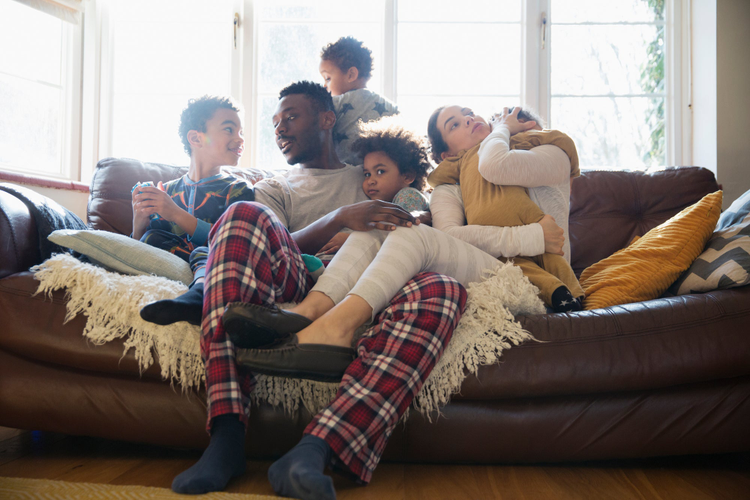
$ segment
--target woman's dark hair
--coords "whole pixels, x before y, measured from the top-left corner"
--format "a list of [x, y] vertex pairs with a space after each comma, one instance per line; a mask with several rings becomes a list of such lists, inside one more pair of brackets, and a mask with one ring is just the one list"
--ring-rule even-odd
[[352, 37], [343, 37], [333, 43], [330, 43], [323, 48], [321, 54], [321, 60], [331, 60], [341, 71], [345, 73], [352, 67], [356, 67], [358, 71], [358, 76], [365, 81], [369, 81], [373, 69], [372, 52], [364, 46], [362, 42]]
[[378, 120], [360, 125], [360, 137], [352, 143], [351, 150], [363, 160], [367, 154], [375, 152], [384, 152], [396, 164], [401, 174], [406, 175], [412, 174], [416, 177], [410, 186], [422, 192], [426, 186], [426, 178], [431, 165], [428, 159], [424, 139], [415, 132], [403, 127], [398, 121], [398, 117], [385, 117]]
[[187, 106], [182, 112], [178, 131], [186, 153], [190, 156], [192, 152], [187, 136], [190, 130], [195, 130], [199, 132], [206, 132], [206, 122], [211, 119], [218, 109], [230, 109], [241, 114], [241, 107], [228, 97], [214, 96], [205, 95], [196, 99], [190, 99]]
[[447, 106], [441, 106], [433, 112], [428, 121], [427, 133], [430, 147], [430, 155], [433, 161], [437, 164], [442, 163], [442, 157], [441, 155], [450, 149], [444, 140], [440, 131], [437, 125], [437, 121], [439, 113]]

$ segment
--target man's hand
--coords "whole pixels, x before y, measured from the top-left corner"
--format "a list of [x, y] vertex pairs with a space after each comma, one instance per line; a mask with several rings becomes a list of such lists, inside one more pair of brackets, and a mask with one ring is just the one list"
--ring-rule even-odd
[[351, 233], [339, 232], [327, 243], [321, 248], [317, 255], [329, 255], [334, 253], [338, 251], [344, 243]]
[[400, 226], [409, 227], [416, 222], [416, 218], [404, 209], [394, 204], [378, 200], [370, 200], [339, 208], [336, 212], [335, 218], [342, 226], [358, 231], [367, 231], [375, 229], [388, 230], [393, 230]]
[[539, 222], [543, 229], [545, 244], [545, 252], [551, 254], [564, 255], [563, 249], [564, 241], [565, 241], [563, 229], [557, 225], [553, 217], [547, 213]]
[[505, 125], [508, 127], [511, 136], [531, 129], [537, 125], [536, 121], [532, 121], [518, 122], [518, 114], [521, 110], [521, 106], [515, 106], [512, 112], [509, 111], [509, 108], [505, 107], [502, 114], [496, 114], [492, 116], [490, 120], [493, 131], [497, 125]]

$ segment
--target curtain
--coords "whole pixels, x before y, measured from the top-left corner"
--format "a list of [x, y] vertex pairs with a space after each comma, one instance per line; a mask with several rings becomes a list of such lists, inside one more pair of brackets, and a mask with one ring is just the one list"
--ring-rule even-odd
[[80, 24], [81, 20], [81, 13], [83, 10], [85, 0], [15, 0], [32, 8], [51, 15], [68, 22], [75, 24]]

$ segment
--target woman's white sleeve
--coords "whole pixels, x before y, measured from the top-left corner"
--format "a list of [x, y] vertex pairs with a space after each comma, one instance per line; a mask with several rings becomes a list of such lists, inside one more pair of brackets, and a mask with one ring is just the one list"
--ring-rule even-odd
[[435, 188], [431, 196], [430, 205], [433, 221], [433, 227], [475, 246], [489, 254], [496, 257], [535, 256], [544, 253], [544, 235], [540, 224], [536, 223], [523, 226], [511, 227], [484, 226], [478, 225], [466, 225], [463, 202], [459, 185], [442, 185]]
[[529, 188], [557, 185], [569, 179], [571, 170], [570, 159], [564, 151], [556, 146], [550, 145], [543, 145], [535, 147], [530, 150], [509, 150], [510, 133], [506, 125], [496, 125], [493, 131], [482, 143], [478, 151], [479, 159], [479, 173], [488, 181], [497, 185], [514, 186], [521, 186]]

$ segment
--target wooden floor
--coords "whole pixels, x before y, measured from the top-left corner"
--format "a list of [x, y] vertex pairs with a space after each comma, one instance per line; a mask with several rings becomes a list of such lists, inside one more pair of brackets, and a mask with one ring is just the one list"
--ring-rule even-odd
[[[579, 464], [525, 466], [467, 466], [419, 465], [384, 463], [379, 466], [369, 487], [361, 487], [339, 476], [334, 476], [339, 500], [362, 500], [553, 499], [750, 499], [750, 453], [722, 455], [678, 457], [631, 461], [616, 461]], [[200, 453], [142, 445], [37, 432], [29, 433], [0, 432], [0, 476], [51, 479], [78, 482], [169, 487], [174, 476], [190, 466], [198, 459]], [[227, 491], [274, 495], [265, 477], [270, 462], [250, 461], [246, 474], [230, 483]]]

